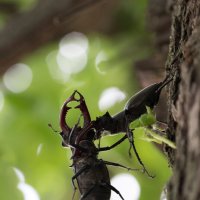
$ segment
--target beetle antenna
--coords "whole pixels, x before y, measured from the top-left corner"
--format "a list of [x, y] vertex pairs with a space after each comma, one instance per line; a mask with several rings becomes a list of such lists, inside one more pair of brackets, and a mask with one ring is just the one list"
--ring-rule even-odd
[[60, 133], [60, 131], [55, 130], [50, 122], [49, 124], [48, 122], [48, 126], [56, 133]]

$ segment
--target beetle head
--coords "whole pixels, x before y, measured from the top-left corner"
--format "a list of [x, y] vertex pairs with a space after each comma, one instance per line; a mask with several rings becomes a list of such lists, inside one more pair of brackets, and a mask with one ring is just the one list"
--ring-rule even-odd
[[88, 156], [88, 155], [92, 156], [94, 155], [95, 157], [98, 153], [98, 151], [96, 147], [92, 141], [86, 140], [82, 140], [79, 144], [79, 146], [83, 148], [84, 149], [86, 150], [84, 151], [82, 151], [82, 156], [85, 156], [83, 155]]

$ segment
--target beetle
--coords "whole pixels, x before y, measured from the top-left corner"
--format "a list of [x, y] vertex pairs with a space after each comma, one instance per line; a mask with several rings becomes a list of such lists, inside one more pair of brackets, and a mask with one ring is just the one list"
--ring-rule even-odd
[[[101, 200], [99, 199], [110, 200], [111, 190], [115, 191], [123, 200], [123, 198], [119, 191], [110, 184], [110, 179], [108, 170], [107, 165], [115, 166], [124, 168], [130, 170], [141, 170], [129, 168], [118, 163], [111, 162], [98, 159], [99, 152], [112, 149], [118, 144], [115, 144], [109, 147], [102, 147], [96, 148], [94, 141], [95, 132], [96, 132], [95, 128], [91, 126], [92, 124], [90, 117], [84, 98], [78, 91], [74, 91], [74, 92], [65, 102], [62, 107], [60, 115], [60, 124], [62, 131], [60, 134], [62, 137], [62, 142], [63, 146], [71, 148], [72, 153], [72, 157], [73, 162], [71, 166], [74, 168], [74, 172], [75, 174], [72, 178], [72, 183], [74, 187], [73, 199], [75, 194], [76, 189], [75, 184], [75, 180], [77, 180], [79, 190], [81, 194], [81, 199], [90, 200]], [[77, 124], [72, 128], [69, 127], [66, 122], [66, 116], [69, 109], [71, 109], [68, 105], [71, 101], [75, 101], [81, 103], [74, 108], [80, 109], [83, 117], [83, 127], [79, 126], [80, 121], [80, 117]], [[80, 98], [76, 98], [77, 93]]]
[[[146, 105], [153, 109], [158, 103], [160, 94], [163, 88], [171, 81], [173, 77], [167, 76], [164, 80], [158, 83], [153, 84], [145, 88], [137, 93], [128, 100], [125, 106], [123, 111], [113, 116], [111, 116], [108, 111], [102, 116], [96, 118], [96, 120], [91, 121], [90, 115], [84, 99], [82, 95], [76, 90], [66, 101], [63, 105], [60, 116], [60, 126], [62, 130], [61, 135], [63, 138], [63, 145], [68, 147], [69, 143], [69, 138], [75, 146], [85, 139], [88, 141], [90, 141], [101, 138], [103, 132], [106, 131], [112, 134], [116, 134], [120, 132], [125, 132], [126, 134], [117, 142], [110, 147], [106, 147], [101, 149], [101, 151], [106, 151], [111, 149], [123, 142], [127, 137], [130, 143], [129, 155], [132, 147], [137, 158], [140, 164], [143, 168], [144, 172], [146, 172], [149, 177], [155, 177], [150, 175], [144, 165], [140, 157], [134, 144], [134, 140], [132, 131], [129, 127], [129, 124], [136, 119], [146, 112]], [[67, 125], [65, 120], [65, 116], [66, 116], [69, 109], [68, 103], [72, 101], [78, 101], [81, 103], [76, 108], [80, 109], [83, 115], [84, 119], [84, 126], [83, 124], [84, 129], [77, 134], [71, 134], [71, 129]], [[76, 152], [79, 152], [77, 147], [73, 152], [76, 156]], [[75, 94], [79, 94], [80, 99], [75, 98]]]

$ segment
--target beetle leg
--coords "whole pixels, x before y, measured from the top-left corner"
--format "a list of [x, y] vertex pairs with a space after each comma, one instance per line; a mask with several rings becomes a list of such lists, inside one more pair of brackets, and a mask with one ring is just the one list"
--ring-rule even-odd
[[[97, 182], [99, 183], [94, 184], [89, 190], [82, 195], [81, 196], [80, 200], [82, 200], [86, 198], [87, 196], [88, 198], [88, 196], [95, 188], [100, 186], [106, 188], [110, 194], [110, 190], [114, 190], [112, 188], [116, 189], [113, 191], [115, 191], [119, 192], [120, 196], [124, 200], [119, 191], [108, 183], [101, 182]], [[107, 200], [107, 198], [104, 199]]]
[[71, 179], [74, 190], [72, 200], [74, 199], [75, 193], [77, 188], [76, 187], [74, 182], [76, 178], [77, 180], [77, 177], [81, 174], [86, 170], [90, 168], [90, 166], [88, 165], [86, 165], [77, 172], [76, 173], [72, 178], [73, 179]]
[[99, 146], [98, 151], [106, 151], [111, 149], [117, 146], [123, 142], [127, 137], [127, 135], [123, 136], [122, 138], [112, 145], [107, 147], [100, 147]]
[[104, 183], [101, 183], [102, 186], [110, 190], [112, 190], [119, 195], [122, 200], [124, 200], [123, 196], [121, 194], [117, 189], [108, 183], [102, 182]]
[[[135, 169], [127, 167], [118, 163], [108, 161], [102, 160], [103, 163], [107, 165], [119, 167], [127, 169], [128, 171], [132, 170], [133, 171], [141, 171], [141, 169]], [[143, 170], [142, 169], [142, 171], [143, 171]]]
[[126, 134], [130, 144], [129, 153], [129, 157], [131, 157], [131, 149], [134, 145], [134, 140], [132, 131], [129, 129], [129, 124], [127, 116], [126, 118], [126, 125], [127, 129], [126, 127], [127, 131], [126, 129]]
[[127, 126], [127, 131], [126, 133], [130, 143], [129, 154], [130, 157], [131, 155], [131, 149], [132, 147], [138, 161], [143, 168], [143, 170], [149, 177], [154, 178], [155, 176], [149, 174], [149, 173], [145, 167], [145, 166], [140, 157], [135, 146], [134, 141], [133, 133], [130, 129], [128, 125]]
[[122, 200], [124, 200], [124, 199], [119, 191], [114, 187], [108, 183], [104, 182], [99, 182], [101, 183], [98, 183], [92, 186], [87, 192], [82, 195], [80, 200], [82, 200], [88, 196], [96, 187], [101, 186], [109, 190], [109, 191], [112, 190], [118, 194]]
[[85, 198], [94, 190], [97, 185], [98, 184], [96, 184], [92, 186], [87, 192], [82, 195], [81, 196], [80, 200], [81, 200]]
[[[134, 143], [134, 139], [133, 139], [130, 144], [131, 145], [130, 149], [132, 146], [133, 149], [137, 159], [140, 164], [143, 168], [143, 170], [149, 177], [154, 178], [155, 176], [149, 174], [149, 173], [145, 167], [145, 166], [140, 157], [138, 153]], [[130, 129], [128, 131], [132, 133]]]
[[74, 180], [72, 180], [73, 189], [74, 189], [73, 193], [72, 200], [74, 200], [75, 195], [77, 188], [75, 185]]

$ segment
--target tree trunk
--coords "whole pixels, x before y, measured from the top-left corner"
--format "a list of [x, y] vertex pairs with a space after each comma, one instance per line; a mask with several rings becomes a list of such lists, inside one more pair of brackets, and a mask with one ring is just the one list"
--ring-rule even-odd
[[173, 169], [173, 176], [168, 186], [168, 200], [200, 200], [200, 1], [196, 0], [174, 0], [176, 1], [167, 0], [172, 10], [172, 24], [168, 60], [166, 66], [167, 73], [175, 75], [173, 81], [170, 85], [169, 92], [169, 117], [168, 115], [169, 124], [168, 137], [173, 140], [176, 140], [177, 150], [173, 151], [166, 148], [170, 162]]

